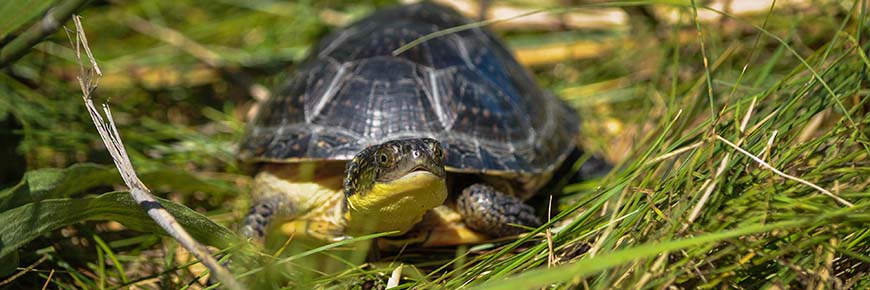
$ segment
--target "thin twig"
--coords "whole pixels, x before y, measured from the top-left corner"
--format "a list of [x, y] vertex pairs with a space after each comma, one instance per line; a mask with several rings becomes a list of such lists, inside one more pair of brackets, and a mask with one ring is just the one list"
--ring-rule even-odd
[[55, 271], [56, 270], [52, 269], [51, 270], [42, 288], [41, 289], [43, 290], [48, 289], [48, 285], [49, 285]]
[[761, 159], [752, 154], [736, 145], [719, 135], [716, 135], [715, 137], [726, 144], [733, 148], [739, 152], [754, 160], [762, 166], [787, 179], [795, 181], [811, 187], [828, 196], [832, 198], [838, 202], [849, 207], [855, 206], [850, 202], [846, 200], [835, 195], [829, 191], [819, 186], [807, 181], [797, 177], [789, 175], [781, 171], [770, 165]]
[[[83, 99], [93, 122], [125, 183], [130, 189], [131, 196], [146, 212], [154, 221], [180, 244], [205, 265], [224, 286], [230, 289], [244, 289], [239, 282], [235, 280], [231, 273], [217, 262], [211, 255], [208, 249], [193, 239], [180, 225], [170, 213], [163, 208], [137, 176], [116, 127], [110, 110], [107, 104], [102, 105], [105, 121], [94, 105], [92, 95], [98, 86], [102, 74], [88, 45], [86, 36], [81, 24], [80, 16], [75, 15], [73, 19], [76, 27], [75, 50], [80, 67], [80, 75], [78, 79], [83, 95]], [[80, 47], [84, 49], [91, 66], [85, 66], [81, 54]]]
[[48, 255], [45, 255], [41, 257], [37, 261], [28, 266], [15, 274], [2, 281], [0, 281], [0, 286], [2, 286], [10, 283], [18, 278], [23, 275], [33, 270], [34, 268], [42, 263], [48, 259]]

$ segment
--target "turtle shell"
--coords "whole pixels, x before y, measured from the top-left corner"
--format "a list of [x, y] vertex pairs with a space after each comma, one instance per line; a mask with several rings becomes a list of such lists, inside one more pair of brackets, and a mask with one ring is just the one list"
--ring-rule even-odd
[[575, 146], [578, 122], [577, 114], [558, 98], [541, 90], [505, 47], [486, 29], [474, 28], [430, 39], [396, 56], [392, 51], [427, 34], [469, 23], [452, 9], [426, 3], [381, 10], [327, 37], [315, 48], [279, 92], [261, 105], [240, 146], [239, 159], [249, 162], [296, 162], [302, 160], [348, 160], [365, 147], [394, 139], [428, 137], [440, 140], [445, 150], [445, 160], [448, 170], [494, 174], [541, 174], [551, 170], [562, 161]]

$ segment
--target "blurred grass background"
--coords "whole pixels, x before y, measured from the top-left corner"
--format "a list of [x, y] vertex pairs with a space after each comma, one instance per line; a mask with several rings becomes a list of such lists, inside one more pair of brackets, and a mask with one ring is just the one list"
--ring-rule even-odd
[[[400, 287], [423, 287], [507, 289], [526, 288], [763, 288], [870, 289], [870, 166], [869, 121], [868, 1], [637, 1], [633, 2], [525, 0], [479, 2], [442, 0], [472, 18], [500, 19], [540, 9], [545, 11], [490, 26], [537, 77], [541, 85], [576, 106], [583, 119], [583, 148], [616, 164], [618, 170], [600, 179], [565, 187], [549, 239], [543, 232], [513, 243], [496, 243], [450, 251], [449, 258], [416, 263], [425, 273], [405, 277]], [[156, 194], [187, 206], [230, 228], [246, 213], [248, 177], [238, 167], [232, 154], [255, 104], [297, 64], [320, 37], [393, 1], [103, 1], [46, 1], [0, 3], [0, 58], [52, 7], [75, 5], [104, 74], [97, 97], [109, 103], [133, 163]], [[24, 56], [0, 67], [0, 168], [0, 188], [12, 188], [29, 172], [89, 163], [112, 164], [83, 106], [75, 79], [79, 70], [63, 27], [26, 51]], [[0, 289], [63, 288], [204, 288], [196, 267], [177, 263], [175, 243], [156, 234], [160, 231], [135, 231], [112, 221], [75, 222], [39, 235], [18, 250], [16, 264], [0, 273]], [[298, 266], [309, 280], [288, 284], [292, 288], [382, 287], [397, 264], [357, 264], [338, 275], [324, 275]], [[89, 175], [69, 182], [81, 188], [67, 194], [71, 200], [118, 189], [119, 180]], [[784, 173], [813, 183], [846, 201], [841, 202], [809, 186], [785, 178], [727, 144], [724, 138]]]

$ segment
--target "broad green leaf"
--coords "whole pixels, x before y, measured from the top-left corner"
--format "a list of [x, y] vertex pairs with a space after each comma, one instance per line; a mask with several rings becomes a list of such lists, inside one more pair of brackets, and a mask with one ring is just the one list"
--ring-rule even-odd
[[238, 188], [227, 181], [218, 179], [211, 179], [203, 178], [188, 171], [174, 168], [164, 167], [158, 170], [141, 172], [139, 176], [144, 183], [153, 189], [158, 189], [165, 187], [171, 191], [177, 193], [204, 192], [212, 196], [234, 194], [238, 194]]
[[[27, 172], [21, 182], [15, 186], [0, 192], [0, 220], [13, 222], [0, 225], [0, 257], [5, 257], [15, 249], [44, 233], [66, 225], [88, 220], [110, 220], [117, 221], [133, 229], [154, 233], [164, 233], [125, 192], [106, 193], [98, 197], [74, 199], [67, 198], [100, 186], [108, 186], [122, 182], [115, 168], [101, 165], [82, 163], [63, 169], [52, 168], [42, 169]], [[160, 201], [196, 239], [208, 244], [220, 247], [228, 246], [235, 235], [229, 230], [212, 222], [208, 218], [181, 205], [167, 201]], [[233, 190], [231, 186], [217, 182], [207, 182], [184, 171], [168, 169], [144, 173], [141, 178], [149, 185], [170, 187], [173, 191], [187, 192], [197, 191], [225, 193]]]
[[[30, 241], [48, 232], [67, 225], [84, 221], [101, 220], [110, 220], [119, 222], [130, 228], [144, 232], [164, 234], [163, 230], [148, 216], [140, 206], [135, 203], [127, 192], [109, 192], [96, 197], [73, 199], [49, 199], [31, 203], [0, 213], [0, 220], [4, 221], [0, 226], [0, 257], [4, 257]], [[159, 199], [161, 203], [196, 240], [220, 248], [225, 248], [235, 243], [236, 235], [228, 229], [211, 221], [207, 217], [184, 206], [167, 200]]]
[[113, 168], [94, 164], [77, 164], [65, 169], [51, 168], [36, 170], [25, 173], [24, 177], [18, 185], [0, 192], [0, 212], [20, 206], [27, 203], [53, 198], [63, 198], [93, 187], [101, 185], [109, 185], [121, 182], [121, 178]]
[[[21, 182], [15, 186], [0, 192], [0, 212], [31, 202], [54, 198], [63, 198], [72, 196], [98, 186], [108, 186], [122, 183], [121, 178], [114, 167], [87, 163], [81, 163], [62, 169], [53, 168], [41, 169], [27, 172]], [[165, 186], [176, 192], [189, 192], [200, 191], [212, 194], [224, 194], [232, 192], [236, 189], [224, 182], [211, 180], [206, 181], [185, 171], [173, 169], [166, 169], [141, 173], [141, 178], [146, 185], [156, 188]]]
[[36, 17], [44, 14], [46, 11], [55, 1], [51, 0], [17, 0], [13, 1], [0, 1], [0, 15], [4, 15], [0, 19], [0, 40], [12, 32], [21, 29], [23, 25], [31, 21]]

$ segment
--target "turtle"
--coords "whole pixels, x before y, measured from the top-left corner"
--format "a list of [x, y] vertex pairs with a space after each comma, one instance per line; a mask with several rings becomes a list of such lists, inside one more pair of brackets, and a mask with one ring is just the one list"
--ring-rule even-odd
[[274, 232], [331, 241], [378, 232], [389, 232], [389, 237], [426, 246], [469, 244], [520, 234], [541, 224], [541, 218], [526, 201], [542, 188], [577, 147], [579, 116], [567, 103], [541, 89], [496, 36], [484, 27], [475, 27], [426, 40], [399, 54], [394, 50], [431, 33], [470, 23], [451, 8], [425, 2], [382, 9], [322, 39], [274, 94], [260, 106], [240, 143], [238, 158], [256, 171], [252, 187], [252, 205], [240, 230], [248, 238], [259, 241]]

